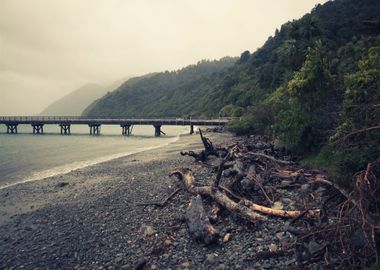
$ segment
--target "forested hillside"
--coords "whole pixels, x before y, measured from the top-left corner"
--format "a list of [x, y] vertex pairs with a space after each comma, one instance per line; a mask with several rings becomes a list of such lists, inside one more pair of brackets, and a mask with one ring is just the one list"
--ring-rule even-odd
[[380, 155], [380, 133], [378, 128], [380, 121], [379, 103], [380, 99], [380, 1], [370, 0], [357, 1], [351, 0], [337, 0], [315, 7], [313, 11], [297, 21], [284, 24], [273, 38], [269, 38], [265, 45], [252, 55], [242, 55], [244, 64], [238, 65], [229, 76], [236, 83], [225, 91], [223, 96], [221, 89], [215, 89], [215, 95], [210, 97], [208, 104], [217, 96], [226, 97], [221, 103], [229, 103], [235, 106], [244, 106], [239, 100], [245, 101], [247, 95], [250, 100], [250, 104], [241, 120], [232, 124], [231, 129], [240, 134], [255, 133], [271, 135], [279, 145], [283, 145], [297, 153], [311, 156], [310, 162], [327, 169], [340, 180], [349, 183], [353, 174], [358, 171], [365, 169], [368, 163], [376, 161]]
[[96, 115], [129, 116], [133, 115], [156, 116], [179, 116], [199, 113], [199, 103], [208, 95], [210, 88], [215, 87], [214, 82], [221, 79], [226, 69], [234, 64], [237, 58], [226, 57], [216, 61], [202, 60], [195, 65], [191, 65], [177, 71], [149, 74], [141, 77], [133, 78], [127, 81], [117, 89], [91, 104], [89, 108], [84, 111], [84, 115]]

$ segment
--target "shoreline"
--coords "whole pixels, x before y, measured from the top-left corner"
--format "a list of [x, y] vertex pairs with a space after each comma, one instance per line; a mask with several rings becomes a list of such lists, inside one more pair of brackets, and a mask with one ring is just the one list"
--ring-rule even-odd
[[[77, 189], [86, 188], [86, 185], [95, 182], [101, 182], [102, 180], [93, 179], [90, 181], [80, 176], [88, 175], [97, 178], [92, 171], [107, 170], [107, 167], [126, 162], [135, 162], [140, 158], [142, 162], [146, 162], [151, 154], [155, 154], [160, 159], [159, 155], [171, 148], [175, 150], [177, 144], [182, 144], [183, 141], [189, 141], [190, 135], [179, 134], [174, 141], [158, 146], [126, 154], [110, 159], [86, 165], [82, 167], [75, 168], [63, 173], [60, 173], [38, 179], [29, 179], [19, 182], [13, 183], [0, 187], [0, 198], [3, 198], [0, 202], [0, 225], [9, 220], [10, 217], [34, 211], [39, 208], [49, 203], [54, 203], [55, 199], [62, 199], [61, 197], [71, 196], [69, 193], [64, 196], [54, 196], [57, 191], [57, 185], [64, 185], [67, 183], [76, 186], [82, 186]], [[63, 192], [58, 193], [66, 193], [63, 188]], [[41, 195], [42, 199], [37, 198]]]
[[175, 137], [174, 135], [172, 140], [160, 145], [156, 146], [146, 147], [136, 150], [128, 152], [112, 154], [103, 157], [90, 159], [89, 160], [74, 162], [66, 164], [53, 167], [54, 168], [47, 169], [33, 173], [33, 174], [25, 179], [22, 179], [11, 183], [7, 183], [0, 186], [0, 191], [11, 187], [30, 182], [38, 181], [42, 181], [46, 179], [58, 176], [67, 174], [73, 171], [86, 168], [92, 166], [132, 155], [161, 148], [165, 147], [180, 140], [182, 135], [183, 136], [187, 134], [186, 130], [178, 134]]

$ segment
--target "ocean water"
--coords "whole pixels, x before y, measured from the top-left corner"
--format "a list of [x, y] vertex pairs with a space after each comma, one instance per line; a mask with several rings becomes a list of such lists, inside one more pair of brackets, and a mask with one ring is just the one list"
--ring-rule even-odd
[[164, 146], [177, 140], [180, 134], [188, 132], [189, 127], [177, 126], [162, 126], [162, 129], [167, 135], [159, 137], [154, 137], [154, 130], [153, 126], [134, 126], [133, 131], [131, 136], [121, 136], [121, 127], [117, 126], [109, 126], [103, 125], [101, 128], [101, 135], [97, 136], [89, 136], [89, 127], [84, 125], [71, 125], [71, 135], [66, 136], [60, 135], [60, 127], [53, 125], [44, 125], [44, 134], [40, 135], [33, 135], [31, 125], [19, 125], [18, 130], [18, 134], [6, 134], [6, 129], [5, 125], [0, 125], [0, 189], [20, 183], [39, 180], [47, 177], [70, 172], [72, 170], [81, 168], [123, 156], [150, 149]]

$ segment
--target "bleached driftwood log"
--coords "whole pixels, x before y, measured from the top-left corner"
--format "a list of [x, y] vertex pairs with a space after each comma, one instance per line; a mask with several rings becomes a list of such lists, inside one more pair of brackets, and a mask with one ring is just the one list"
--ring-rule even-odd
[[[194, 195], [208, 196], [227, 209], [232, 212], [236, 213], [240, 216], [244, 218], [253, 222], [260, 220], [266, 220], [267, 218], [259, 213], [281, 217], [290, 218], [295, 218], [299, 216], [305, 212], [299, 211], [290, 211], [275, 209], [256, 204], [248, 200], [244, 199], [237, 203], [231, 199], [221, 191], [220, 191], [218, 187], [212, 186], [202, 186], [198, 187], [194, 185], [195, 179], [193, 174], [191, 170], [187, 168], [176, 168], [171, 172], [170, 176], [174, 175], [182, 181], [187, 191]], [[309, 210], [305, 216], [319, 216], [320, 212], [319, 208], [314, 210]]]
[[207, 245], [214, 243], [218, 239], [219, 235], [219, 230], [212, 226], [206, 213], [203, 206], [201, 196], [197, 195], [192, 198], [188, 208], [186, 212], [186, 219], [190, 234], [196, 241], [201, 242]]

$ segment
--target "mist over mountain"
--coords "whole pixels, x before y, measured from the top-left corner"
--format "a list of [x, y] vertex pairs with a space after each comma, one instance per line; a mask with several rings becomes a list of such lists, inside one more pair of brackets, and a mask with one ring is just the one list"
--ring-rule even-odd
[[66, 116], [76, 116], [81, 115], [86, 108], [95, 100], [103, 96], [108, 92], [113, 90], [119, 87], [126, 79], [121, 79], [116, 81], [110, 85], [106, 86], [102, 86], [97, 84], [91, 83], [86, 84], [63, 97], [52, 103], [41, 112], [40, 115], [51, 116], [63, 115]]

